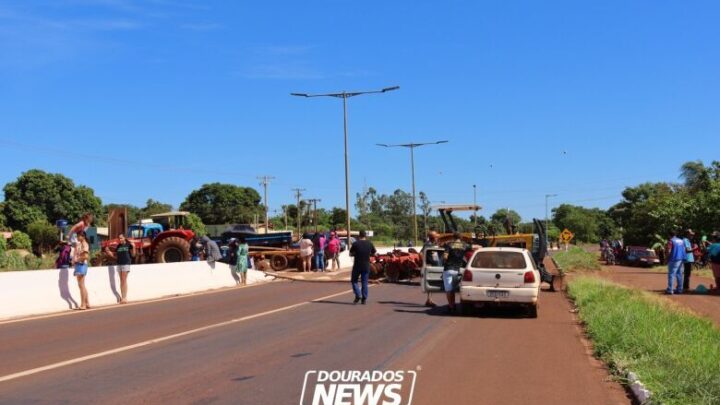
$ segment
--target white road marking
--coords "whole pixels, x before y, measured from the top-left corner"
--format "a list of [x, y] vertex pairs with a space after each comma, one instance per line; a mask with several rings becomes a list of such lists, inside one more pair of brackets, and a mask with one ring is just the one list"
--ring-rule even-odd
[[307, 301], [251, 315], [197, 328], [186, 331], [133, 344], [64, 361], [11, 374], [0, 377], [0, 382], [4, 382], [24, 377], [42, 372], [59, 368], [119, 353], [185, 336], [253, 319], [292, 309], [314, 302], [321, 301], [342, 295], [351, 293], [353, 291], [347, 290], [341, 292]]

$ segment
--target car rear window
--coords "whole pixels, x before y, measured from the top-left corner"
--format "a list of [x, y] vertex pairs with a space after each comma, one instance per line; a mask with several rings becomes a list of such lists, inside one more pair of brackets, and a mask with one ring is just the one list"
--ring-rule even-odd
[[522, 253], [516, 252], [510, 252], [495, 251], [491, 252], [478, 252], [475, 256], [470, 267], [478, 268], [497, 269], [523, 269], [527, 267], [526, 264], [525, 257]]

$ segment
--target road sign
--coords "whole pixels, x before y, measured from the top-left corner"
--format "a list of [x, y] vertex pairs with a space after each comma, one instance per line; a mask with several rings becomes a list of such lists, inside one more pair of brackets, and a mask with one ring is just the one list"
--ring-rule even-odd
[[574, 236], [574, 234], [566, 228], [561, 232], [560, 237], [561, 242], [568, 244], [573, 238]]

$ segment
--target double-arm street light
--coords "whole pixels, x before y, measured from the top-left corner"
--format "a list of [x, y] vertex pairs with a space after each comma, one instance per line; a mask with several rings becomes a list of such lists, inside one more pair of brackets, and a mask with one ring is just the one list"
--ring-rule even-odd
[[378, 144], [376, 145], [388, 148], [393, 147], [404, 147], [410, 149], [411, 164], [412, 182], [413, 215], [414, 238], [414, 242], [417, 243], [418, 239], [418, 232], [416, 216], [416, 198], [415, 177], [414, 154], [414, 149], [421, 146], [430, 145], [440, 144], [450, 142], [446, 140], [439, 141], [422, 143], [394, 144], [391, 145], [387, 144]]
[[380, 90], [349, 92], [344, 91], [336, 93], [315, 94], [299, 93], [291, 93], [292, 96], [304, 97], [308, 98], [313, 97], [329, 97], [342, 98], [343, 100], [344, 137], [344, 153], [345, 175], [345, 195], [347, 220], [346, 224], [347, 232], [347, 241], [349, 246], [350, 238], [350, 218], [351, 220], [350, 207], [349, 178], [348, 140], [347, 121], [347, 99], [356, 96], [366, 94], [384, 93], [399, 89], [399, 86], [395, 86], [391, 87], [387, 87]]

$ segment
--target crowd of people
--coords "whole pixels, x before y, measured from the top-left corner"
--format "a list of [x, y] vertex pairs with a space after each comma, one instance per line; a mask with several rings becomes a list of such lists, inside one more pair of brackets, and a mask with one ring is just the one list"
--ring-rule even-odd
[[330, 270], [335, 270], [340, 268], [339, 256], [341, 249], [341, 244], [340, 240], [337, 236], [336, 232], [332, 231], [327, 238], [324, 233], [317, 232], [313, 234], [307, 233], [303, 234], [299, 242], [300, 256], [302, 263], [302, 272], [316, 271], [321, 272], [326, 271], [329, 263], [331, 267]]
[[720, 232], [713, 232], [709, 239], [705, 236], [698, 238], [691, 229], [683, 230], [677, 229], [672, 232], [663, 253], [667, 261], [668, 271], [668, 282], [666, 294], [680, 294], [691, 289], [690, 285], [693, 268], [697, 266], [703, 266], [709, 262], [711, 266], [715, 283], [711, 288], [716, 292], [720, 292]]

